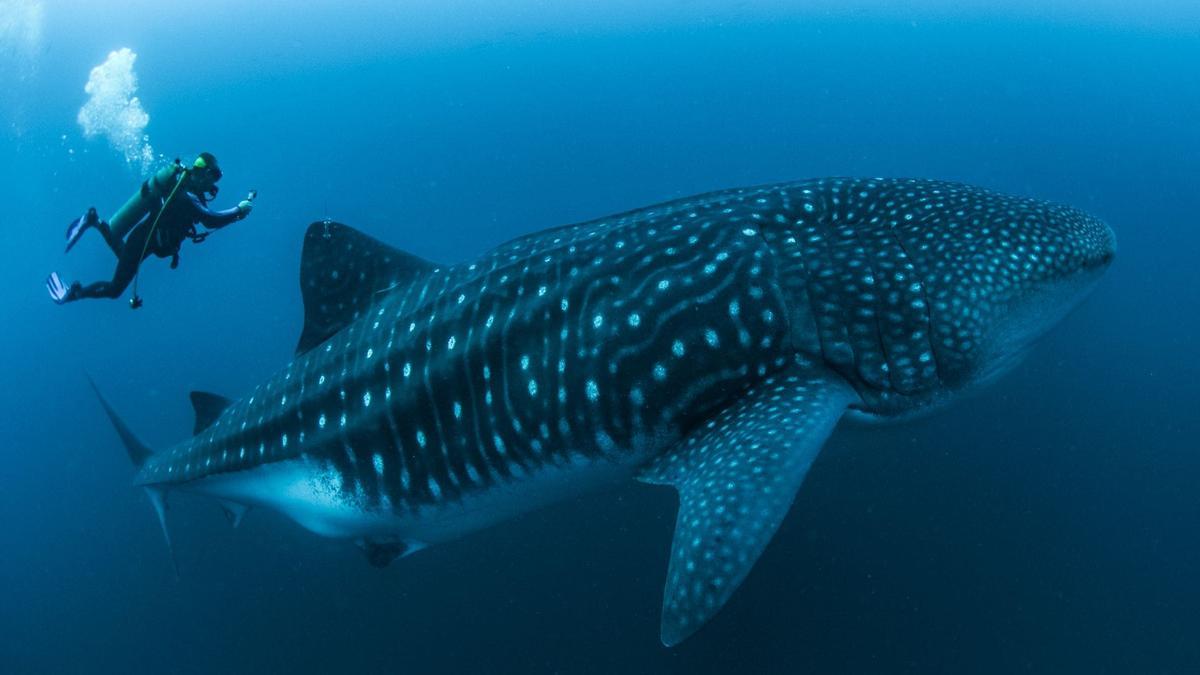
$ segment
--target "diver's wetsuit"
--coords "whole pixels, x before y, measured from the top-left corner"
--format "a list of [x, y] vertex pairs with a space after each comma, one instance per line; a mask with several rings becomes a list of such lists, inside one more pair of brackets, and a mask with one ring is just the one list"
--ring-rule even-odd
[[[243, 218], [247, 213], [237, 207], [219, 211], [210, 210], [204, 200], [187, 191], [169, 203], [151, 234], [151, 228], [158, 213], [157, 209], [151, 211], [129, 229], [129, 233], [111, 230], [106, 222], [100, 221], [96, 226], [119, 261], [111, 281], [101, 281], [83, 286], [73, 286], [66, 301], [84, 298], [117, 298], [123, 293], [135, 276], [141, 262], [152, 254], [161, 257], [172, 257], [174, 267], [179, 249], [184, 239], [194, 236], [194, 225], [198, 223], [209, 229], [218, 229]], [[147, 246], [147, 236], [152, 239]]]

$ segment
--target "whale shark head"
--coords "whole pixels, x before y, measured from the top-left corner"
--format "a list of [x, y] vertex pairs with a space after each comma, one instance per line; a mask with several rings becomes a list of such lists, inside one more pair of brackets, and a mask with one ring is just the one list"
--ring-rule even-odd
[[1031, 343], [1080, 302], [1113, 260], [1116, 240], [1108, 225], [1078, 210], [1031, 199], [1008, 196], [961, 184], [935, 181], [887, 179], [825, 179], [800, 184], [779, 199], [782, 215], [762, 231], [778, 261], [781, 284], [793, 302], [793, 341], [802, 352], [820, 359], [846, 379], [863, 398], [856, 410], [878, 417], [896, 417], [952, 399], [954, 393], [991, 379], [1015, 364]]
[[992, 379], [1013, 366], [1035, 340], [1057, 323], [1090, 292], [1116, 255], [1115, 235], [1107, 224], [1076, 209], [1025, 199], [987, 197], [977, 199], [970, 210], [959, 209], [926, 219], [914, 246], [932, 253], [918, 273], [923, 277], [929, 302], [928, 312], [934, 351], [947, 384], [968, 385]]

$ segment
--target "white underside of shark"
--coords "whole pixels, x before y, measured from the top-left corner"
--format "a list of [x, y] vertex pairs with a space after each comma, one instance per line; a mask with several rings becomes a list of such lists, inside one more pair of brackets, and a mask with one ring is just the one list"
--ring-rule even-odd
[[569, 497], [618, 485], [631, 478], [651, 453], [620, 455], [620, 461], [597, 461], [580, 458], [567, 463], [546, 466], [518, 477], [519, 481], [498, 484], [488, 490], [471, 492], [458, 501], [445, 501], [399, 515], [385, 502], [372, 509], [363, 494], [347, 494], [342, 489], [341, 476], [327, 465], [308, 459], [298, 459], [261, 465], [249, 470], [211, 476], [183, 485], [181, 490], [239, 505], [269, 509], [281, 513], [312, 532], [325, 537], [361, 540], [396, 538], [415, 548], [448, 541]]

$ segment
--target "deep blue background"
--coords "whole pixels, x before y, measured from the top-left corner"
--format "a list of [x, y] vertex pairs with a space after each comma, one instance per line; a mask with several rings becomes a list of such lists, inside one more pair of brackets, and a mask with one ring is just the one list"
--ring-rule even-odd
[[[129, 8], [47, 7], [37, 50], [0, 50], [17, 65], [2, 70], [0, 153], [0, 316], [4, 317], [0, 397], [0, 670], [83, 672], [452, 672], [1192, 672], [1200, 670], [1200, 522], [1199, 301], [1200, 12], [1140, 16], [932, 10], [842, 11], [666, 3], [656, 12], [617, 2], [612, 13], [514, 2], [473, 8], [459, 1], [454, 11], [351, 4], [245, 10], [212, 3], [133, 3]], [[902, 427], [838, 429], [811, 472], [788, 519], [740, 591], [708, 627], [676, 650], [658, 644], [658, 612], [674, 513], [672, 492], [639, 485], [572, 501], [376, 570], [350, 545], [317, 538], [276, 515], [258, 512], [232, 531], [213, 504], [181, 496], [170, 515], [183, 577], [176, 583], [150, 507], [128, 484], [132, 469], [83, 379], [89, 371], [146, 442], [164, 448], [190, 430], [189, 389], [239, 394], [287, 362], [299, 331], [298, 257], [304, 225], [327, 214], [432, 260], [462, 260], [520, 233], [720, 187], [833, 174], [937, 177], [1078, 205], [1112, 223], [1121, 245], [1117, 262], [1093, 296], [1002, 382], [951, 409]], [[171, 157], [211, 149], [226, 169], [221, 207], [255, 186], [261, 195], [253, 217], [184, 252], [179, 271], [151, 262], [142, 279], [146, 307], [135, 314], [116, 301], [54, 307], [40, 283], [51, 269], [89, 279], [111, 273], [111, 257], [94, 235], [62, 258], [62, 227], [89, 203], [111, 213], [141, 179], [99, 140], [84, 141], [75, 122], [89, 68], [122, 45], [134, 49], [154, 146]]]

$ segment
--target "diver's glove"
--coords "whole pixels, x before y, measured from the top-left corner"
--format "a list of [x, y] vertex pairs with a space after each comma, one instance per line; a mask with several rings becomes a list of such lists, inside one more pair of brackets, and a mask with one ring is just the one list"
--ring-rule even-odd
[[252, 211], [253, 205], [252, 201], [248, 200], [242, 200], [238, 205], [241, 217], [245, 217]]

